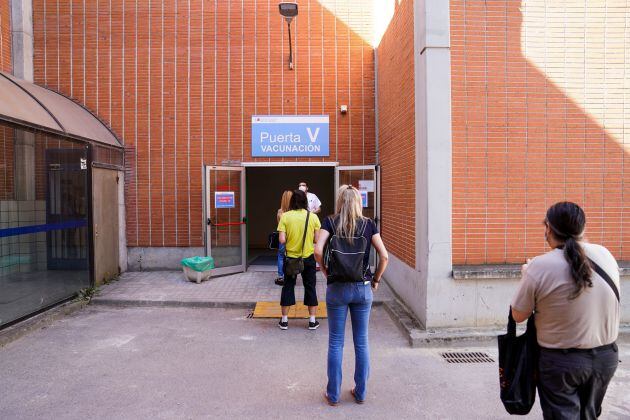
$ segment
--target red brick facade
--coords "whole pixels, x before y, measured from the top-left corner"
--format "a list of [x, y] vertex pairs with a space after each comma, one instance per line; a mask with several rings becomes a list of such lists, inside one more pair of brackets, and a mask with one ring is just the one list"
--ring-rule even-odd
[[[623, 50], [630, 46], [630, 35], [623, 25], [627, 9], [600, 2], [596, 5], [554, 8], [549, 1], [527, 1], [488, 2], [477, 0], [450, 0], [451, 26], [453, 166], [453, 260], [454, 264], [518, 263], [545, 250], [542, 222], [547, 207], [557, 201], [572, 200], [583, 206], [587, 215], [587, 239], [605, 245], [620, 260], [630, 260], [630, 166], [627, 101], [625, 115], [614, 110], [624, 103]], [[621, 74], [616, 69], [621, 59]]]
[[12, 72], [11, 39], [11, 23], [10, 0], [0, 0], [0, 71], [8, 72]]
[[[111, 125], [125, 143], [128, 246], [200, 246], [202, 242], [202, 165], [251, 160], [250, 116], [254, 114], [329, 114], [331, 160], [349, 166], [375, 163], [374, 51], [368, 41], [373, 17], [371, 0], [300, 1], [300, 14], [292, 25], [296, 70], [289, 70], [286, 25], [277, 12], [277, 2], [258, 0], [229, 1], [175, 0], [75, 0], [69, 1], [33, 0], [35, 81], [78, 99]], [[544, 0], [492, 2], [476, 0], [450, 0], [451, 36], [453, 212], [453, 263], [458, 264], [517, 263], [546, 250], [541, 223], [546, 207], [559, 200], [574, 200], [584, 207], [588, 216], [587, 239], [607, 246], [619, 260], [630, 260], [630, 138], [624, 61], [630, 38], [623, 23], [628, 11], [610, 1], [580, 7], [559, 8]], [[379, 149], [383, 238], [391, 252], [410, 266], [415, 268], [415, 141], [413, 0], [400, 0], [378, 49]], [[11, 70], [8, 2], [0, 0], [0, 68]], [[337, 112], [342, 103], [350, 106], [347, 116]]]
[[[374, 119], [374, 55], [365, 35], [371, 32], [372, 0], [326, 2], [324, 7], [316, 0], [300, 1], [299, 15], [292, 24], [295, 70], [288, 70], [288, 41], [286, 24], [279, 14], [277, 3], [261, 0], [228, 1], [172, 0], [135, 1], [131, 0], [94, 1], [78, 0], [66, 1], [33, 0], [35, 81], [79, 100], [110, 124], [126, 145], [126, 174], [127, 236], [129, 246], [200, 246], [202, 242], [202, 164], [220, 164], [227, 160], [251, 161], [250, 117], [254, 114], [326, 114], [330, 116], [330, 160], [345, 165], [375, 164]], [[339, 115], [340, 104], [348, 105], [348, 115]]]
[[411, 267], [415, 267], [415, 122], [414, 89], [414, 25], [413, 0], [404, 0], [396, 5], [394, 15], [377, 49], [378, 71], [379, 156], [381, 167], [382, 219], [381, 228], [384, 241], [391, 252]]

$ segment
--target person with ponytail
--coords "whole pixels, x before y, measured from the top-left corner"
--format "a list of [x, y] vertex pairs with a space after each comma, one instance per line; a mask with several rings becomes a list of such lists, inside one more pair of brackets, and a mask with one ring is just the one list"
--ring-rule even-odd
[[585, 212], [576, 204], [569, 202], [559, 202], [549, 208], [544, 221], [546, 241], [550, 247], [550, 251], [527, 262], [522, 269], [522, 278], [511, 306], [511, 313], [516, 322], [523, 322], [535, 313], [536, 336], [540, 349], [538, 390], [544, 419], [596, 419], [601, 413], [601, 408], [607, 387], [615, 372], [618, 364], [618, 349], [616, 343], [620, 319], [619, 286], [619, 269], [616, 260], [605, 247], [587, 242], [583, 239], [586, 222]]
[[[335, 215], [325, 219], [315, 249], [315, 256], [327, 281], [326, 301], [328, 316], [329, 334], [328, 361], [328, 386], [323, 396], [329, 405], [337, 405], [340, 399], [340, 392], [342, 377], [342, 361], [347, 313], [350, 312], [355, 356], [355, 371], [354, 375], [355, 387], [351, 389], [352, 398], [360, 405], [366, 400], [367, 384], [370, 368], [368, 334], [368, 326], [373, 297], [373, 292], [377, 290], [383, 273], [388, 263], [388, 255], [374, 220], [362, 216], [362, 202], [360, 192], [352, 186], [344, 185], [338, 191]], [[333, 235], [350, 246], [347, 250], [358, 256], [356, 277], [336, 276], [331, 274], [331, 266], [325, 265], [332, 260], [324, 261], [324, 247], [328, 245], [330, 251]], [[378, 254], [379, 261], [374, 274], [370, 273], [369, 256], [372, 245]]]

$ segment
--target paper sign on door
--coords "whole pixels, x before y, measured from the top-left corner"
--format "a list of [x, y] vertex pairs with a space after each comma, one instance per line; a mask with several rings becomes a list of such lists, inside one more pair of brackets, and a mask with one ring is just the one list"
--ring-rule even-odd
[[235, 193], [228, 191], [223, 191], [221, 192], [215, 192], [215, 208], [219, 209], [222, 208], [235, 208]]

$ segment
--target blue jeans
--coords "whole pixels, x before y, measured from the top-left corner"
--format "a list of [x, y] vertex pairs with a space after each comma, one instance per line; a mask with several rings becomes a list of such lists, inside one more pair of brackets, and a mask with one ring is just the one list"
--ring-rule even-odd
[[283, 264], [284, 266], [284, 257], [286, 246], [286, 244], [284, 244], [280, 243], [279, 245], [277, 257], [277, 269], [278, 277], [284, 277]]
[[356, 283], [333, 283], [328, 285], [326, 297], [329, 329], [328, 376], [327, 395], [332, 402], [339, 402], [342, 377], [342, 362], [346, 319], [349, 308], [351, 318], [355, 356], [355, 397], [359, 400], [365, 400], [366, 388], [370, 368], [369, 359], [368, 328], [370, 311], [372, 306], [373, 294], [370, 284], [365, 285], [361, 282]]

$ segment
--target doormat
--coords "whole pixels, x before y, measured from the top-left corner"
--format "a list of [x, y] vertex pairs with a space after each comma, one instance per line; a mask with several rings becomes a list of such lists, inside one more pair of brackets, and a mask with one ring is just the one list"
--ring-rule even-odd
[[262, 255], [264, 256], [259, 256], [249, 263], [249, 265], [266, 265], [273, 266], [277, 265], [277, 256], [268, 256]]
[[[281, 308], [279, 302], [257, 302], [253, 314], [253, 318], [281, 318]], [[297, 303], [297, 304], [289, 308], [288, 318], [297, 319], [305, 319], [309, 317], [308, 311], [308, 307], [301, 303]], [[327, 318], [327, 311], [325, 303], [319, 303], [316, 318]]]

